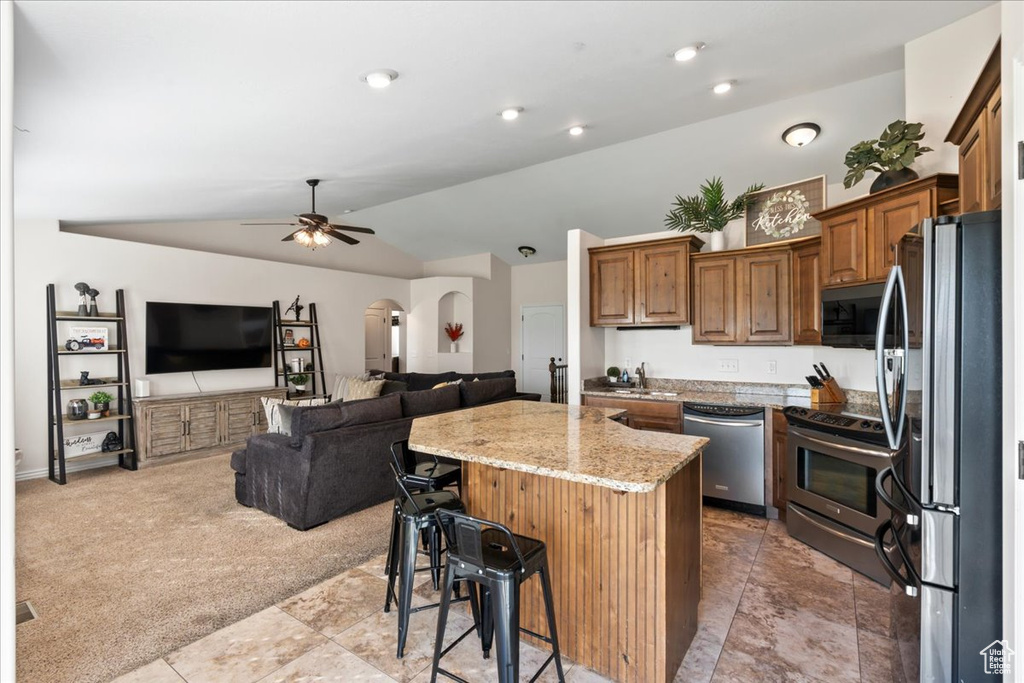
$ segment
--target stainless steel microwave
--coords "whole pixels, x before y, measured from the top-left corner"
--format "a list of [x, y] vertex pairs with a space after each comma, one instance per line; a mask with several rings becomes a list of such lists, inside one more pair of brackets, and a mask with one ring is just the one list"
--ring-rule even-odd
[[[822, 291], [821, 301], [822, 309], [822, 345], [834, 347], [875, 349], [878, 323], [886, 283], [867, 284], [827, 289]], [[887, 346], [895, 343], [895, 328], [897, 316], [888, 315], [885, 333], [885, 342]]]

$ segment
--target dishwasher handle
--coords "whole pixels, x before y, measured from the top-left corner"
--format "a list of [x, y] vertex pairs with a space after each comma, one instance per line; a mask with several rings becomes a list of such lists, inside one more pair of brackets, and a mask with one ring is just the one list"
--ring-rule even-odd
[[715, 420], [707, 418], [700, 418], [689, 415], [684, 415], [684, 421], [701, 423], [726, 427], [764, 427], [764, 421], [726, 420]]

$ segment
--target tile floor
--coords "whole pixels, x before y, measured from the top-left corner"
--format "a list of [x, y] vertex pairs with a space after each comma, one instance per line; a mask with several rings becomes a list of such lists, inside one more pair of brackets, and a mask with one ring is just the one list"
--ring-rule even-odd
[[[784, 524], [707, 507], [704, 514], [704, 581], [699, 630], [675, 681], [693, 683], [744, 681], [814, 681], [879, 683], [891, 680], [888, 590], [787, 536]], [[256, 683], [309, 681], [428, 682], [437, 612], [430, 609], [413, 615], [404, 659], [395, 659], [396, 614], [381, 611], [385, 588], [382, 556], [176, 651], [117, 680], [121, 683]], [[446, 667], [469, 681], [495, 681], [494, 660], [483, 660], [473, 638], [468, 637], [444, 659]], [[522, 681], [528, 681], [547, 654], [525, 643], [521, 652]], [[596, 683], [605, 679], [564, 659], [566, 679], [572, 683]], [[451, 614], [445, 642], [450, 642], [472, 624], [464, 609]], [[435, 600], [426, 573], [413, 598], [420, 604]], [[552, 665], [540, 681], [556, 681]]]

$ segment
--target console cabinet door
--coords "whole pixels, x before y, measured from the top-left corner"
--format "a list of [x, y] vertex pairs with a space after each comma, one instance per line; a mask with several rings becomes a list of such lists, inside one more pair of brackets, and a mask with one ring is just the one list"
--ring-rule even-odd
[[824, 286], [866, 281], [868, 276], [867, 255], [867, 211], [862, 209], [825, 220], [822, 225], [822, 239], [821, 246]]
[[885, 201], [871, 208], [868, 237], [869, 256], [868, 263], [868, 280], [885, 280], [892, 266], [902, 238], [922, 221], [930, 215], [931, 198], [929, 189], [921, 192]]
[[713, 343], [725, 344], [738, 342], [736, 293], [737, 259], [734, 255], [726, 257], [702, 259], [694, 262], [693, 267], [694, 304], [693, 319], [693, 342], [698, 343]]
[[608, 326], [631, 325], [635, 322], [634, 307], [634, 284], [635, 250], [630, 248], [618, 251], [591, 253], [590, 260], [591, 289], [590, 293], [591, 317], [591, 326]]
[[190, 403], [185, 406], [185, 418], [186, 424], [185, 437], [186, 441], [184, 450], [189, 451], [216, 446], [220, 443], [219, 430], [219, 401], [210, 400], [204, 402]]
[[256, 415], [254, 407], [254, 399], [250, 397], [239, 397], [224, 400], [221, 405], [224, 422], [224, 431], [222, 443], [236, 443], [244, 441], [251, 435], [256, 433]]
[[636, 249], [637, 266], [636, 289], [638, 297], [637, 323], [642, 324], [666, 325], [685, 324], [689, 322], [688, 244], [677, 244]]
[[820, 241], [813, 242], [793, 249], [792, 262], [793, 322], [793, 340], [795, 344], [819, 345], [821, 341], [821, 312]]
[[741, 342], [749, 344], [784, 344], [792, 342], [790, 274], [790, 251], [769, 252], [743, 257], [739, 260], [741, 270], [740, 274], [739, 321], [738, 337]]
[[185, 425], [184, 408], [180, 404], [165, 406], [149, 406], [144, 411], [144, 421], [146, 458], [156, 458], [179, 453], [185, 449]]

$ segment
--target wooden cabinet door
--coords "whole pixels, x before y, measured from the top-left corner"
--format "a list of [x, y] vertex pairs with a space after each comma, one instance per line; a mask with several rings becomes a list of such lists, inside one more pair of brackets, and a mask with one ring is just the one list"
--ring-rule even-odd
[[787, 489], [787, 433], [788, 425], [781, 410], [772, 410], [772, 454], [773, 482], [772, 503], [779, 511], [780, 518], [784, 520], [786, 516], [786, 510], [788, 498]]
[[834, 217], [823, 222], [821, 248], [824, 285], [832, 285], [865, 281], [867, 277], [867, 211], [862, 209], [850, 213]]
[[628, 426], [634, 429], [641, 430], [680, 434], [682, 433], [682, 423], [678, 418], [674, 420], [668, 418], [643, 416], [639, 415], [630, 415], [627, 422]]
[[255, 432], [256, 415], [253, 397], [239, 397], [224, 400], [221, 405], [222, 414], [224, 419], [224, 430], [222, 443], [238, 443], [244, 441]]
[[685, 324], [689, 322], [688, 245], [676, 245], [640, 248], [636, 250], [637, 267], [636, 280], [636, 293], [638, 301], [637, 324]]
[[790, 276], [791, 272], [790, 251], [770, 252], [742, 257], [740, 261], [740, 277], [741, 295], [739, 299], [739, 321], [738, 340], [748, 344], [784, 344], [792, 341]]
[[219, 402], [213, 400], [206, 402], [189, 404], [185, 406], [185, 419], [186, 423], [185, 444], [184, 450], [189, 451], [216, 446], [220, 443], [219, 420]]
[[903, 269], [907, 293], [908, 315], [908, 329], [909, 343], [912, 348], [921, 348], [923, 339], [923, 313], [924, 257], [923, 240], [919, 235], [907, 235], [900, 243], [900, 262]]
[[913, 228], [930, 215], [930, 192], [926, 191], [889, 200], [872, 207], [869, 219], [868, 244], [869, 251], [868, 266], [868, 280], [884, 280], [895, 261], [895, 253], [903, 237]]
[[821, 341], [821, 296], [820, 241], [815, 241], [809, 244], [794, 248], [792, 259], [792, 294], [793, 340], [795, 344], [819, 345]]
[[147, 458], [155, 458], [179, 453], [184, 449], [185, 439], [185, 431], [184, 412], [181, 404], [172, 406], [153, 406], [145, 409], [144, 413], [146, 453]]
[[702, 259], [693, 263], [694, 308], [693, 313], [693, 342], [698, 343], [734, 343], [738, 341], [737, 328], [736, 278], [737, 258], [733, 256], [726, 257]]
[[985, 136], [986, 152], [985, 156], [986, 174], [984, 210], [991, 210], [1001, 208], [1001, 185], [1002, 177], [1001, 120], [1002, 116], [1001, 101], [1001, 87], [997, 86], [986, 107], [984, 116], [986, 117]]
[[987, 191], [986, 131], [987, 113], [983, 112], [968, 132], [959, 148], [959, 209], [962, 214], [984, 210]]
[[590, 255], [590, 283], [591, 326], [613, 326], [633, 324], [635, 319], [634, 310], [634, 277], [635, 249], [626, 249], [621, 251], [601, 252]]

